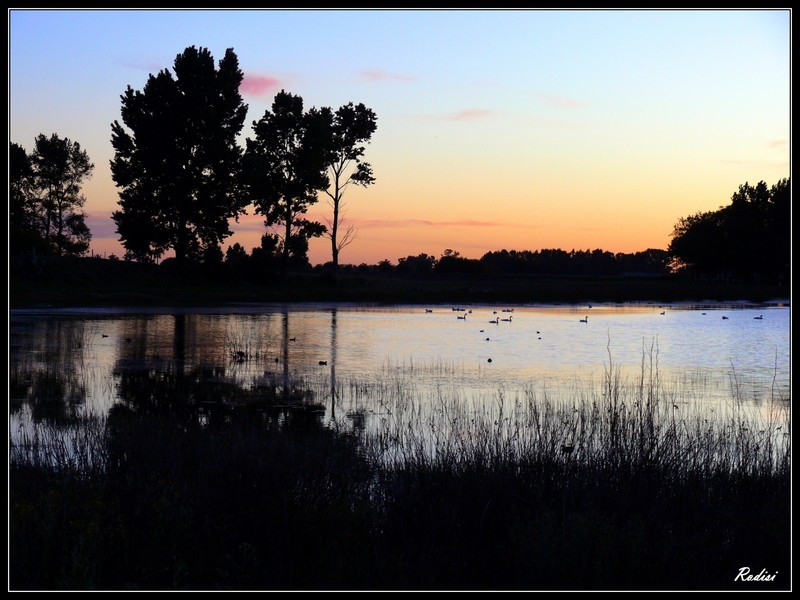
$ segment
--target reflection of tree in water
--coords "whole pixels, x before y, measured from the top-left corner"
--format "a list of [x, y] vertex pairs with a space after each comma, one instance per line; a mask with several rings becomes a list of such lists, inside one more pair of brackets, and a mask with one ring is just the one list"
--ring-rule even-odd
[[321, 423], [321, 417], [325, 412], [325, 406], [313, 403], [310, 392], [263, 378], [246, 387], [226, 376], [224, 367], [205, 366], [188, 369], [179, 361], [160, 361], [148, 364], [132, 365], [118, 365], [114, 372], [121, 409], [141, 414], [169, 414], [183, 424], [195, 423], [209, 426], [226, 423], [240, 415], [279, 427], [318, 427]]
[[[239, 415], [281, 427], [319, 427], [326, 407], [312, 403], [312, 393], [294, 386], [289, 376], [288, 359], [288, 314], [283, 314], [283, 371], [281, 375], [263, 375], [244, 385], [237, 376], [237, 369], [230, 369], [231, 375], [226, 375], [226, 365], [208, 364], [197, 366], [186, 360], [186, 328], [185, 315], [176, 313], [172, 348], [173, 360], [158, 359], [118, 360], [114, 370], [120, 407], [115, 409], [118, 414], [124, 410], [141, 414], [170, 415], [186, 425], [193, 423], [204, 425], [224, 424]], [[243, 359], [232, 352], [230, 367]]]
[[13, 416], [28, 407], [33, 421], [38, 423], [43, 421], [59, 424], [74, 423], [79, 417], [80, 408], [84, 406], [87, 395], [87, 387], [83, 365], [83, 354], [85, 346], [91, 341], [85, 338], [84, 321], [43, 321], [40, 335], [32, 336], [30, 346], [18, 349], [10, 360], [9, 379], [9, 400], [10, 412]]
[[[321, 432], [325, 408], [310, 401], [309, 394], [298, 390], [291, 390], [286, 393], [274, 382], [259, 382], [247, 388], [225, 376], [221, 367], [201, 367], [189, 369], [170, 361], [161, 364], [116, 369], [115, 374], [119, 402], [109, 409], [107, 424], [108, 464], [121, 468], [128, 464], [140, 469], [150, 465], [169, 471], [165, 456], [176, 462], [175, 469], [204, 470], [204, 462], [223, 460], [220, 456], [210, 457], [206, 454], [229, 438], [231, 446], [237, 446], [256, 432], [266, 433], [270, 431], [307, 434]], [[225, 452], [237, 452], [226, 446]]]

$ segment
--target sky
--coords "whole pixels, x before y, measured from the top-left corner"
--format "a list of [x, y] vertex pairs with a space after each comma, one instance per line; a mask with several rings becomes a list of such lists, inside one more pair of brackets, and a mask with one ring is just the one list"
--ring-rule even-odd
[[[375, 112], [378, 124], [363, 158], [373, 166], [374, 185], [349, 188], [345, 196], [345, 223], [355, 226], [356, 238], [341, 253], [340, 263], [371, 264], [425, 253], [438, 258], [447, 248], [473, 259], [495, 250], [601, 250], [626, 253], [667, 248], [678, 219], [727, 205], [741, 184], [764, 181], [770, 186], [791, 175], [791, 9], [683, 10], [302, 10], [70, 10], [8, 9], [9, 49], [9, 140], [32, 152], [36, 136], [56, 134], [80, 144], [96, 167], [83, 189], [93, 254], [123, 256], [111, 215], [120, 200], [110, 172], [112, 122], [121, 120], [121, 96], [128, 86], [141, 92], [149, 76], [173, 68], [175, 57], [191, 46], [207, 48], [217, 63], [231, 47], [245, 76], [240, 91], [248, 108], [241, 146], [281, 89], [301, 97], [305, 108], [363, 103]], [[266, 226], [251, 206], [222, 245], [258, 246]], [[315, 265], [332, 259], [329, 239], [312, 240], [308, 258]], [[308, 215], [324, 223], [332, 212], [323, 194]]]

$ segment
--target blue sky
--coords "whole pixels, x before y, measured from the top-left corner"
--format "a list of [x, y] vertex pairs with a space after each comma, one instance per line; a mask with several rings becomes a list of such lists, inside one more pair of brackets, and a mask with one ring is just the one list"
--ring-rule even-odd
[[[31, 151], [36, 135], [54, 133], [80, 143], [96, 166], [84, 190], [95, 252], [120, 252], [110, 215], [118, 202], [108, 163], [112, 156], [109, 125], [120, 118], [120, 96], [128, 85], [140, 91], [150, 74], [172, 67], [176, 55], [191, 45], [208, 48], [217, 61], [232, 47], [246, 77], [241, 90], [249, 109], [242, 141], [281, 89], [300, 95], [308, 107], [362, 102], [378, 114], [378, 128], [365, 156], [375, 169], [376, 185], [348, 192], [348, 217], [359, 233], [342, 257], [343, 262], [375, 262], [424, 252], [438, 256], [448, 247], [474, 258], [496, 249], [602, 249], [620, 253], [667, 246], [673, 225], [680, 217], [725, 205], [741, 183], [765, 181], [770, 185], [790, 175], [791, 12], [787, 10], [283, 10], [23, 10], [9, 9], [9, 139]], [[252, 213], [239, 222], [234, 240], [252, 248], [265, 229]], [[324, 262], [328, 251], [321, 239], [312, 245], [311, 262]], [[324, 221], [326, 206], [321, 201], [312, 214]]]

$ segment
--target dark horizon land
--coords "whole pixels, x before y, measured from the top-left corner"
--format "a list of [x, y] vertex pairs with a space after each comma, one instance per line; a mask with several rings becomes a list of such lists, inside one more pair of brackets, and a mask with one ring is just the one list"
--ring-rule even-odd
[[257, 273], [235, 274], [197, 270], [177, 271], [169, 266], [87, 257], [47, 257], [28, 267], [12, 266], [9, 275], [9, 299], [11, 309], [46, 305], [85, 306], [207, 305], [237, 302], [303, 302], [328, 301], [382, 303], [489, 303], [498, 302], [527, 304], [613, 302], [692, 303], [718, 303], [737, 302], [789, 304], [792, 289], [785, 283], [715, 280], [672, 274], [639, 274], [593, 275], [589, 273], [567, 275], [547, 274], [536, 275], [514, 274], [415, 272], [381, 268], [377, 265], [355, 267], [345, 264], [335, 276], [323, 267], [309, 268], [280, 277], [257, 277]]

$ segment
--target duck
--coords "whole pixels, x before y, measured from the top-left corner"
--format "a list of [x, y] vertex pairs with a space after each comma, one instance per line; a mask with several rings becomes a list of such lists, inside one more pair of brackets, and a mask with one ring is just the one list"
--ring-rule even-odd
[[754, 317], [755, 320], [763, 320], [763, 315], [759, 315], [759, 316]]
[[588, 323], [588, 316], [584, 317], [586, 318], [580, 319], [581, 324], [582, 323]]

